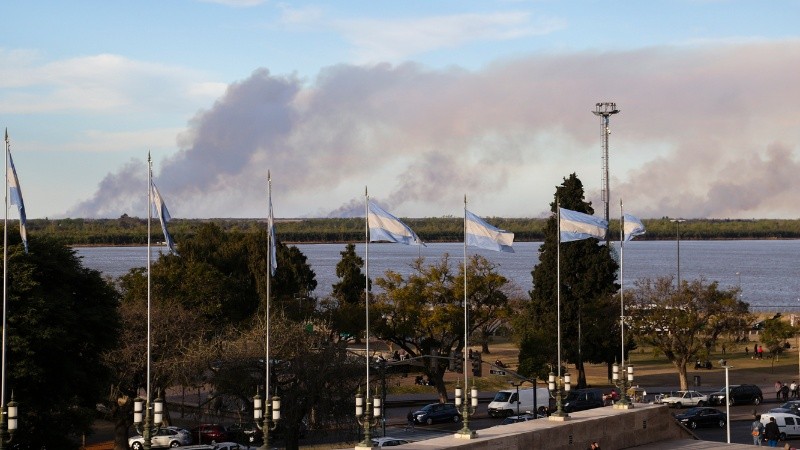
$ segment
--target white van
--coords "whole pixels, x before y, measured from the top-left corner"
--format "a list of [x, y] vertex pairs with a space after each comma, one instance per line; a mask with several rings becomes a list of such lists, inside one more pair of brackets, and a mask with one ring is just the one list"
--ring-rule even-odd
[[514, 415], [537, 411], [547, 411], [550, 405], [550, 394], [547, 388], [535, 388], [536, 397], [534, 405], [534, 388], [528, 388], [526, 389], [510, 389], [500, 390], [495, 396], [488, 406], [488, 414], [492, 417], [508, 417]]
[[770, 422], [770, 418], [774, 417], [781, 434], [779, 439], [784, 440], [788, 437], [795, 436], [800, 436], [800, 416], [790, 413], [770, 412], [761, 414], [761, 423], [766, 426]]

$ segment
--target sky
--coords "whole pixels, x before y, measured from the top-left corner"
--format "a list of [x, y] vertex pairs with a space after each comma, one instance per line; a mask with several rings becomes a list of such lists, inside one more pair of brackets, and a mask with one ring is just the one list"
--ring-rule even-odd
[[621, 198], [626, 212], [641, 218], [798, 218], [800, 182], [800, 3], [795, 1], [681, 0], [666, 1], [452, 0], [359, 1], [183, 0], [96, 1], [29, 0], [5, 2], [0, 37], [0, 126], [5, 127], [29, 218], [106, 218], [147, 216], [148, 154], [151, 158], [153, 178], [174, 218], [266, 217], [269, 173], [276, 218], [364, 216], [364, 193], [398, 217], [463, 216], [465, 195], [469, 211], [485, 217], [546, 217], [557, 186], [575, 172], [598, 215], [602, 216], [603, 125], [592, 112], [598, 102], [614, 102], [620, 112], [609, 118], [609, 158], [610, 216], [618, 217]]

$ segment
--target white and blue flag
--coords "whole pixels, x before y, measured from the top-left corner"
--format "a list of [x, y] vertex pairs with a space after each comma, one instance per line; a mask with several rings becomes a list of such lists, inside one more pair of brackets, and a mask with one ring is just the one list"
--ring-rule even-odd
[[514, 253], [513, 246], [514, 233], [499, 229], [485, 222], [481, 218], [465, 209], [466, 222], [465, 220], [465, 232], [467, 245], [473, 246], [489, 250]]
[[[7, 172], [7, 180], [9, 188], [10, 201], [12, 205], [16, 205], [18, 208], [20, 220], [20, 234], [24, 247], [25, 252], [28, 253], [28, 245], [26, 225], [26, 213], [21, 190], [11, 154], [9, 149], [8, 153], [9, 169]], [[8, 138], [6, 133], [6, 135], [6, 141]]]
[[171, 218], [168, 209], [155, 185], [151, 180], [151, 184], [153, 203], [153, 207], [159, 218], [164, 236], [167, 244], [171, 252], [177, 254], [174, 241], [168, 231], [166, 225]]
[[559, 208], [560, 221], [559, 225], [560, 235], [560, 242], [567, 242], [591, 238], [604, 239], [607, 231], [608, 225], [605, 220], [583, 213], [562, 208]]
[[641, 220], [629, 214], [623, 214], [623, 241], [631, 241], [634, 237], [639, 236], [645, 234], [645, 228]]
[[270, 262], [270, 272], [274, 277], [277, 267], [275, 234], [274, 223], [273, 210], [271, 198], [271, 179], [268, 174], [270, 188], [269, 197], [268, 229], [270, 244], [269, 242]]
[[384, 241], [408, 245], [412, 244], [419, 245], [424, 245], [420, 239], [413, 230], [402, 222], [397, 218], [383, 209], [373, 202], [369, 200], [368, 205], [368, 222], [370, 241]]

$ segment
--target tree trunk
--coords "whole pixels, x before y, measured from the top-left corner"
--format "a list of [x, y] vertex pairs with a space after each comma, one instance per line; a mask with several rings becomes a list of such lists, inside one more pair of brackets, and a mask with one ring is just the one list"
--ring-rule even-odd
[[577, 373], [577, 388], [580, 389], [586, 388], [587, 385], [586, 378], [585, 366], [581, 360], [580, 362], [576, 363], [575, 366]]
[[688, 388], [687, 364], [685, 362], [681, 363], [676, 363], [678, 371], [680, 388], [682, 390], [687, 390]]

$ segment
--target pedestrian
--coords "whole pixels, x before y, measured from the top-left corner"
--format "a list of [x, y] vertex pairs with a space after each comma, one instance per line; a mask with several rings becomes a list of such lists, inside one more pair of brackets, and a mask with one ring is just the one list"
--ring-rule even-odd
[[749, 356], [749, 347], [747, 346], [745, 346], [745, 351], [746, 357]]
[[415, 422], [414, 418], [413, 413], [410, 409], [407, 415], [407, 425], [406, 430], [409, 431], [413, 431], [414, 429]]
[[777, 447], [777, 444], [780, 437], [780, 431], [774, 417], [770, 417], [770, 420], [764, 428], [764, 436], [767, 441], [769, 447]]
[[790, 388], [790, 394], [792, 398], [797, 398], [798, 396], [798, 386], [795, 380], [793, 380], [790, 385], [789, 390]]
[[781, 398], [781, 392], [782, 384], [780, 381], [776, 381], [774, 385], [774, 389], [776, 393], [776, 397], [779, 401]]
[[760, 345], [759, 344], [757, 349], [758, 359], [763, 359], [763, 347]]
[[789, 388], [785, 383], [782, 385], [781, 392], [781, 397], [784, 402], [788, 401], [789, 393]]
[[600, 446], [597, 441], [593, 441], [588, 448], [588, 450], [600, 450]]
[[757, 446], [761, 446], [762, 444], [764, 429], [764, 427], [760, 420], [762, 416], [758, 415], [751, 425], [751, 434], [753, 438], [753, 444]]

